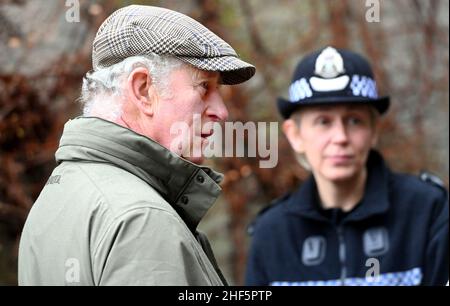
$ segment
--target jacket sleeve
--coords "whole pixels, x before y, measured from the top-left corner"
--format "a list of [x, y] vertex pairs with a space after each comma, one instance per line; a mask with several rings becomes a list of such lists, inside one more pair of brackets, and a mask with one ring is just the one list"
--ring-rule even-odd
[[448, 196], [446, 192], [442, 191], [440, 197], [435, 201], [433, 217], [432, 223], [429, 230], [427, 248], [426, 248], [423, 285], [434, 286], [442, 286], [446, 285], [449, 279], [449, 209]]
[[93, 272], [96, 285], [178, 285], [210, 285], [199, 265], [193, 245], [194, 241], [189, 238], [187, 229], [177, 218], [166, 211], [146, 207], [130, 210], [118, 217], [113, 221], [100, 241], [93, 254]]
[[263, 241], [260, 236], [260, 232], [256, 229], [255, 229], [252, 242], [249, 251], [248, 255], [245, 282], [245, 286], [269, 286], [268, 279], [265, 272], [264, 256], [265, 252], [264, 248]]

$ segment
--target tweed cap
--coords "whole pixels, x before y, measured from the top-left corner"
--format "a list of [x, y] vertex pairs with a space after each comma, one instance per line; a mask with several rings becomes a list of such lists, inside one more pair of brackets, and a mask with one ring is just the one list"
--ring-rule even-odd
[[93, 42], [92, 62], [94, 70], [108, 67], [132, 56], [154, 53], [156, 54], [172, 56], [201, 70], [220, 72], [223, 84], [233, 85], [248, 81], [255, 73], [255, 67], [239, 59], [234, 49], [227, 43], [200, 23], [185, 15], [168, 9], [150, 6], [136, 5], [130, 5], [116, 11], [106, 19], [100, 27]]

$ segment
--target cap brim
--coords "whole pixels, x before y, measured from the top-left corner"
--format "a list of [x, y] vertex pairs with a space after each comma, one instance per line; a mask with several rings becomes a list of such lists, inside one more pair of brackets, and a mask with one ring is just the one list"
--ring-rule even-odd
[[234, 56], [224, 56], [220, 57], [207, 58], [185, 57], [176, 57], [179, 59], [190, 64], [199, 69], [208, 71], [221, 72], [221, 80], [222, 84], [229, 85], [233, 85], [242, 83], [248, 80], [253, 77], [256, 71], [254, 66]]
[[377, 99], [373, 99], [357, 97], [341, 97], [329, 98], [331, 97], [323, 98], [310, 99], [300, 102], [292, 102], [286, 99], [279, 97], [277, 101], [278, 110], [284, 119], [288, 119], [292, 114], [294, 112], [300, 108], [305, 106], [324, 105], [356, 104], [366, 104], [374, 106], [382, 116], [389, 109], [390, 103], [390, 96], [385, 96]]

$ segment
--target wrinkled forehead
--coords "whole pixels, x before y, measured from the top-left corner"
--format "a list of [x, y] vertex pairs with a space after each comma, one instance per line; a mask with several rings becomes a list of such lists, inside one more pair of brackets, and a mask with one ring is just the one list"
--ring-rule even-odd
[[168, 77], [170, 81], [171, 86], [178, 86], [178, 85], [182, 86], [189, 85], [189, 86], [193, 85], [197, 86], [204, 82], [208, 82], [210, 84], [217, 84], [217, 85], [221, 84], [220, 73], [218, 72], [212, 72], [199, 69], [187, 64], [179, 67], [171, 71]]
[[193, 81], [211, 81], [219, 83], [221, 83], [221, 74], [218, 72], [202, 70], [192, 66], [187, 67], [190, 71]]

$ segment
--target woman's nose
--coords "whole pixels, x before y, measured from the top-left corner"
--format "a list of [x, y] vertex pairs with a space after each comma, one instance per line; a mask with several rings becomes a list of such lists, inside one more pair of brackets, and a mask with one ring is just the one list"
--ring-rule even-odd
[[347, 143], [348, 141], [348, 135], [346, 127], [344, 123], [340, 121], [334, 126], [333, 131], [333, 142], [338, 144]]

